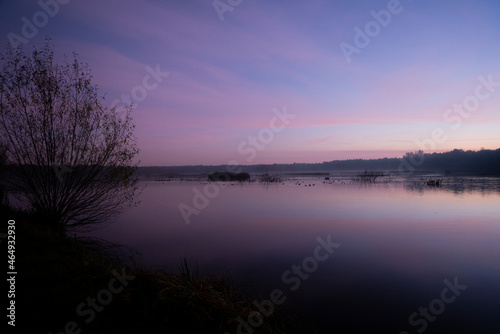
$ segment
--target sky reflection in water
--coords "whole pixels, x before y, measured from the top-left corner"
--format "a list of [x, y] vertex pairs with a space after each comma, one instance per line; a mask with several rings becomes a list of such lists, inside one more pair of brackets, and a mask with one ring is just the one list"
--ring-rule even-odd
[[[128, 245], [140, 251], [144, 265], [167, 268], [176, 272], [182, 257], [193, 263], [197, 262], [203, 272], [212, 273], [228, 269], [236, 281], [246, 286], [256, 286], [266, 294], [277, 287], [287, 293], [287, 304], [295, 305], [329, 331], [347, 329], [407, 330], [411, 333], [420, 328], [409, 326], [408, 316], [439, 296], [445, 279], [452, 281], [455, 277], [469, 288], [434, 322], [430, 323], [426, 332], [437, 332], [451, 328], [492, 330], [500, 305], [500, 196], [497, 178], [464, 186], [462, 181], [444, 188], [427, 188], [406, 183], [384, 184], [324, 184], [320, 178], [302, 180], [300, 187], [293, 181], [265, 186], [258, 184], [228, 185], [197, 215], [191, 216], [191, 223], [186, 225], [178, 208], [179, 203], [192, 204], [194, 186], [203, 191], [204, 185], [198, 182], [149, 182], [141, 197], [141, 205], [120, 217], [116, 223], [93, 234], [111, 241]], [[319, 267], [293, 293], [290, 289], [293, 284], [282, 281], [283, 273], [313, 254], [318, 237], [328, 237], [341, 245], [327, 261], [319, 263]]]

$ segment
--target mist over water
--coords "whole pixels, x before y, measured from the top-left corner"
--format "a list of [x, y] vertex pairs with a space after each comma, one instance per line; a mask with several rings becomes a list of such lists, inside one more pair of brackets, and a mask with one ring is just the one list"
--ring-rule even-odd
[[[452, 329], [469, 330], [480, 333], [497, 332], [500, 326], [496, 321], [500, 302], [500, 178], [445, 178], [441, 187], [428, 187], [423, 181], [426, 176], [416, 176], [409, 179], [382, 180], [376, 183], [357, 183], [342, 175], [327, 181], [321, 176], [285, 179], [282, 183], [269, 184], [228, 182], [218, 184], [219, 192], [198, 215], [190, 215], [190, 224], [186, 224], [178, 206], [182, 203], [192, 206], [196, 188], [203, 193], [206, 182], [176, 180], [168, 182], [142, 181], [146, 187], [141, 196], [141, 205], [122, 215], [117, 222], [92, 234], [110, 241], [127, 245], [139, 251], [143, 265], [177, 271], [182, 257], [193, 264], [197, 263], [202, 273], [210, 274], [222, 272], [227, 269], [236, 282], [246, 289], [259, 288], [265, 299], [275, 288], [285, 292], [287, 306], [296, 308], [327, 332], [365, 330], [415, 333], [425, 327], [425, 333], [439, 333]], [[326, 260], [306, 263], [318, 246], [318, 238], [340, 244]], [[438, 308], [442, 290], [447, 287], [445, 280], [466, 287], [451, 303], [443, 303], [444, 311]], [[421, 307], [429, 308], [430, 303], [438, 315], [429, 314], [429, 320], [419, 314], [409, 323], [409, 317]], [[309, 272], [294, 273], [293, 266], [309, 266]], [[454, 295], [447, 290], [447, 299]]]

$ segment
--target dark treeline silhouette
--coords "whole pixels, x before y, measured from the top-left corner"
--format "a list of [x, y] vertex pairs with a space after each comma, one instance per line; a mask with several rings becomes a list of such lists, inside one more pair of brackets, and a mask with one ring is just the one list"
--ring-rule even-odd
[[494, 150], [466, 151], [455, 149], [454, 151], [438, 154], [439, 153], [424, 154], [424, 160], [422, 166], [416, 168], [421, 171], [422, 169], [436, 171], [447, 171], [453, 174], [460, 173], [470, 173], [478, 175], [500, 175], [500, 149]]
[[[318, 163], [269, 164], [238, 166], [246, 172], [256, 174], [273, 173], [290, 173], [352, 171], [381, 170], [407, 173], [412, 172], [440, 172], [455, 175], [459, 174], [478, 175], [500, 175], [500, 149], [494, 150], [467, 151], [456, 149], [450, 152], [440, 153], [425, 153], [421, 151], [408, 153], [402, 158], [362, 159], [340, 160]], [[169, 166], [165, 167], [159, 166], [140, 167], [137, 171], [141, 176], [152, 176], [156, 175], [171, 176], [190, 174], [206, 174], [224, 170], [236, 170], [235, 166], [217, 165], [196, 165], [192, 166]]]

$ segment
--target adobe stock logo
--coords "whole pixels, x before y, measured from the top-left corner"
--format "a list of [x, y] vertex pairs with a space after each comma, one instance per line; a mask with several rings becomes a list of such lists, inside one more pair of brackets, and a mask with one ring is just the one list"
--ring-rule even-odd
[[[497, 90], [500, 86], [500, 81], [494, 81], [493, 75], [489, 74], [487, 77], [481, 76], [478, 77], [479, 84], [475, 88], [474, 93], [468, 95], [463, 99], [461, 103], [454, 103], [451, 107], [444, 111], [442, 118], [445, 123], [452, 124], [451, 129], [458, 130], [462, 125], [465, 120], [474, 115], [473, 113], [477, 111], [483, 102], [490, 98]], [[415, 142], [422, 152], [426, 151], [432, 151], [436, 149], [438, 144], [444, 143], [448, 138], [447, 131], [442, 127], [436, 127], [431, 132], [429, 138], [422, 140], [416, 140]], [[415, 155], [406, 158], [402, 158], [398, 169], [401, 174], [406, 171], [413, 173], [417, 167], [423, 166], [425, 158], [425, 154]]]
[[[440, 314], [444, 313], [446, 306], [444, 305], [453, 303], [461, 293], [463, 291], [467, 289], [467, 285], [460, 285], [458, 282], [458, 277], [455, 277], [452, 284], [447, 278], [443, 281], [445, 286], [440, 293], [440, 298], [433, 299], [429, 304], [428, 307], [419, 307], [418, 312], [412, 313], [408, 319], [410, 325], [414, 327], [420, 327], [415, 331], [418, 333], [423, 333], [427, 328], [429, 322], [434, 322]], [[411, 334], [407, 331], [401, 331], [400, 334]]]
[[374, 20], [369, 21], [364, 25], [364, 29], [362, 29], [358, 26], [354, 27], [355, 34], [353, 40], [353, 45], [342, 41], [339, 46], [348, 64], [352, 63], [352, 58], [353, 54], [360, 54], [362, 49], [366, 48], [371, 43], [372, 39], [377, 37], [381, 33], [382, 29], [387, 27], [391, 22], [393, 16], [401, 13], [404, 9], [399, 0], [389, 0], [387, 4], [387, 9], [383, 9], [377, 12], [371, 9], [370, 13]]
[[[274, 140], [275, 135], [283, 131], [290, 122], [296, 115], [287, 112], [287, 107], [285, 106], [282, 111], [273, 109], [274, 116], [269, 120], [269, 127], [261, 128], [255, 136], [250, 135], [247, 139], [240, 142], [237, 148], [237, 152], [243, 156], [248, 155], [245, 161], [252, 162], [257, 156], [259, 151], [263, 150]], [[210, 200], [216, 198], [219, 194], [221, 188], [226, 188], [224, 182], [215, 182], [212, 184], [206, 184], [202, 191], [196, 187], [193, 188], [192, 206], [185, 203], [179, 203], [178, 208], [186, 224], [190, 224], [192, 215], [198, 215], [210, 204]], [[242, 169], [241, 164], [235, 160], [231, 160], [226, 165], [226, 171], [230, 173], [241, 173]]]
[[134, 109], [137, 107], [139, 102], [143, 102], [148, 96], [148, 92], [155, 90], [164, 80], [164, 78], [168, 77], [171, 73], [161, 71], [159, 63], [157, 64], [155, 69], [149, 66], [144, 67], [149, 74], [144, 76], [141, 85], [137, 85], [130, 90], [130, 94], [121, 94], [120, 98], [114, 100], [111, 104], [111, 108], [125, 107], [130, 106]]
[[[305, 258], [301, 261], [301, 265], [292, 264], [291, 269], [285, 271], [282, 275], [282, 282], [288, 286], [291, 293], [298, 290], [302, 282], [310, 278], [312, 274], [318, 270], [320, 263], [327, 261], [341, 245], [340, 243], [332, 242], [330, 234], [326, 239], [319, 237], [316, 240], [318, 244], [314, 249], [311, 255]], [[236, 330], [236, 334], [247, 334], [258, 333], [253, 330], [258, 328], [264, 324], [265, 318], [269, 318], [275, 311], [275, 306], [283, 304], [287, 299], [285, 292], [281, 289], [275, 289], [271, 291], [269, 299], [260, 301], [255, 300], [253, 304], [255, 305], [256, 309], [249, 313], [246, 320], [240, 316], [235, 319], [238, 323]], [[226, 331], [224, 334], [231, 334]]]
[[243, 2], [243, 0], [228, 0], [224, 1], [220, 0], [214, 0], [212, 4], [221, 22], [224, 21], [224, 13], [227, 12], [231, 12]]
[[67, 5], [71, 0], [40, 0], [37, 4], [43, 9], [34, 13], [31, 20], [24, 16], [20, 19], [23, 23], [21, 30], [21, 36], [13, 32], [8, 33], [7, 36], [9, 42], [14, 49], [18, 48], [20, 44], [27, 44], [29, 40], [37, 36], [39, 32], [39, 28], [45, 27], [48, 23], [50, 18], [56, 17], [60, 10], [60, 5]]

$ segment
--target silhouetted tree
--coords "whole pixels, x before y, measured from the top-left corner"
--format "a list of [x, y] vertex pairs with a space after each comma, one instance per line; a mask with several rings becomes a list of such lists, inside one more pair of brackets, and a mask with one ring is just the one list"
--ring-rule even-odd
[[20, 199], [36, 213], [41, 220], [61, 231], [71, 228], [92, 229], [103, 223], [108, 223], [122, 211], [135, 204], [134, 199], [137, 194], [137, 180], [132, 174], [137, 165], [132, 161], [138, 150], [133, 132], [134, 127], [130, 114], [131, 108], [127, 109], [123, 118], [118, 117], [116, 110], [104, 106], [104, 99], [98, 95], [97, 86], [91, 84], [92, 77], [88, 65], [77, 61], [77, 55], [73, 53], [73, 60], [56, 64], [53, 51], [48, 38], [42, 47], [34, 49], [29, 57], [21, 50], [9, 48], [5, 55], [0, 55], [1, 66], [0, 81], [0, 137], [7, 146], [6, 155], [9, 167], [9, 183], [21, 194]]

